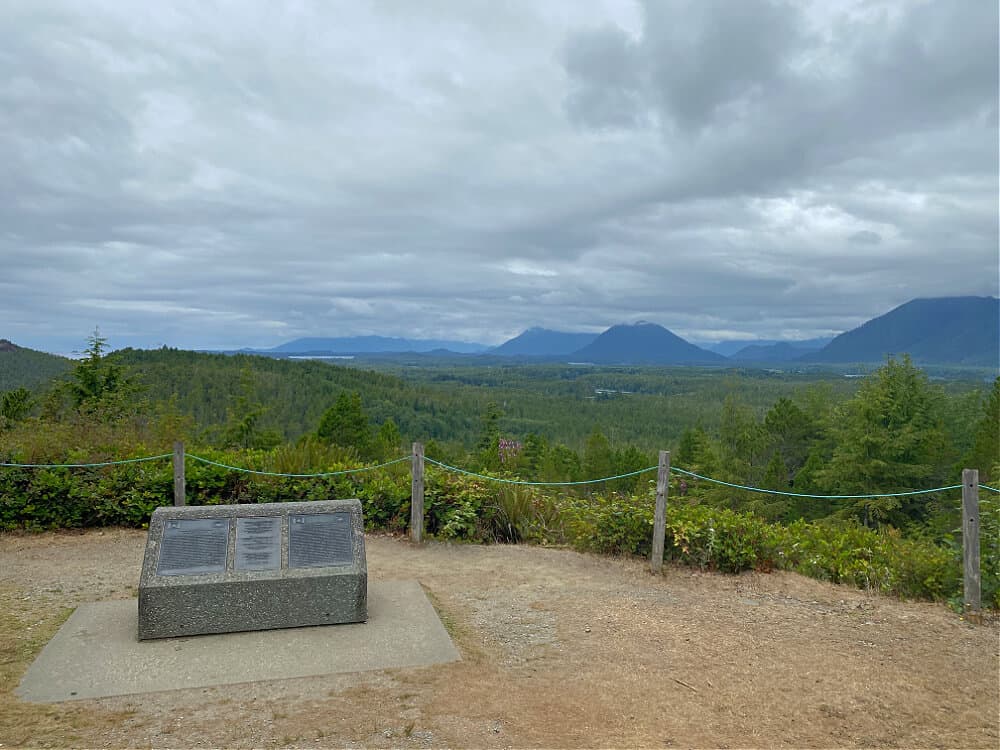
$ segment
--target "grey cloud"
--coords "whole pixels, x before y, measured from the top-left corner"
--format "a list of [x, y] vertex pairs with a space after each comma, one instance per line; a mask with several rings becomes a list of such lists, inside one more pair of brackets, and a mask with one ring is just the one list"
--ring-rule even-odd
[[799, 53], [805, 40], [796, 6], [753, 0], [736, 3], [720, 0], [691, 3], [648, 0], [643, 4], [646, 20], [645, 39], [652, 86], [666, 113], [684, 129], [701, 128], [724, 119], [741, 119], [743, 110], [753, 110], [782, 88], [793, 56]]
[[715, 331], [804, 336], [853, 325], [913, 296], [997, 293], [997, 12], [994, 3], [831, 5], [824, 3], [697, 2], [381, 4], [173, 2], [144, 10], [109, 0], [98, 3], [23, 3], [0, 9], [0, 248], [0, 335], [28, 345], [67, 350], [99, 323], [115, 345], [262, 346], [300, 335], [384, 334], [459, 337], [495, 342], [530, 325], [597, 330], [624, 319], [649, 318], [691, 335]]
[[[904, 147], [926, 147], [925, 143], [904, 143], [907, 138], [979, 119], [988, 130], [997, 108], [997, 9], [995, 4], [966, 2], [902, 6], [899, 21], [891, 21], [887, 14], [863, 21], [841, 16], [821, 35], [807, 29], [807, 5], [759, 2], [646, 3], [644, 32], [627, 61], [627, 81], [644, 81], [644, 105], [661, 113], [663, 139], [689, 153], [694, 163], [726, 165], [726, 182], [744, 190], [766, 188], [768, 178], [795, 177], [875, 154], [889, 139]], [[608, 44], [583, 44], [570, 40], [567, 71], [578, 86], [603, 92], [615, 78], [601, 71], [616, 58], [607, 53]], [[710, 169], [699, 178], [708, 190], [725, 190], [718, 170]], [[942, 133], [941, 142], [949, 147], [960, 146]], [[991, 170], [992, 162], [979, 160], [978, 169]], [[612, 38], [612, 30], [601, 30], [601, 38]], [[671, 120], [683, 126], [680, 132], [670, 127]]]
[[643, 75], [637, 47], [627, 34], [617, 27], [608, 26], [601, 29], [581, 32], [570, 39], [565, 52], [565, 68], [575, 85], [567, 97], [566, 106], [571, 118], [591, 127], [630, 127], [638, 125], [643, 116]]
[[861, 230], [849, 236], [848, 240], [853, 243], [865, 245], [878, 245], [882, 240], [881, 236], [876, 232], [868, 230]]

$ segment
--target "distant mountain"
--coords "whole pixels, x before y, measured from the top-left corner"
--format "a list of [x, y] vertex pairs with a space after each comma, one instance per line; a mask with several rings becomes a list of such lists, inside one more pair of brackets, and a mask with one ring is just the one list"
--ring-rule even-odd
[[292, 354], [318, 354], [322, 353], [337, 354], [377, 353], [388, 352], [428, 352], [444, 349], [457, 353], [477, 353], [485, 351], [489, 347], [476, 343], [442, 340], [412, 339], [377, 336], [359, 336], [355, 337], [325, 338], [299, 338], [266, 351], [275, 353]]
[[532, 327], [519, 335], [503, 343], [491, 351], [492, 354], [508, 356], [554, 356], [570, 354], [590, 344], [597, 338], [597, 334], [561, 332], [537, 327]]
[[952, 297], [946, 298], [914, 299], [837, 337], [821, 350], [801, 357], [802, 361], [833, 363], [880, 362], [888, 355], [909, 354], [916, 363], [939, 364], [955, 364], [994, 367], [1000, 366], [1000, 300], [992, 297]]
[[830, 342], [833, 337], [829, 336], [809, 339], [789, 341], [777, 339], [757, 339], [727, 340], [716, 343], [698, 344], [706, 349], [728, 357], [731, 357], [749, 346], [767, 347], [772, 345], [787, 344], [799, 350], [800, 356], [804, 351], [818, 350]]
[[71, 366], [70, 359], [18, 346], [6, 339], [0, 339], [0, 392], [21, 387], [32, 389], [45, 384], [68, 370]]
[[728, 360], [721, 355], [693, 345], [661, 326], [646, 322], [640, 322], [633, 324], [623, 324], [614, 326], [598, 336], [593, 342], [570, 355], [574, 360], [607, 364], [723, 364]]
[[787, 342], [779, 342], [774, 344], [764, 345], [753, 345], [747, 346], [732, 354], [730, 358], [735, 361], [746, 362], [769, 363], [788, 362], [797, 360], [810, 350], [800, 349]]

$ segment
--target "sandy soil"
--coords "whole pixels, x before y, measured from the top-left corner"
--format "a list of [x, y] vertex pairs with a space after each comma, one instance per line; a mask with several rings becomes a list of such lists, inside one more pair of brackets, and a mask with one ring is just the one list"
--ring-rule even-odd
[[535, 547], [426, 545], [418, 548], [399, 538], [367, 537], [369, 574], [372, 579], [417, 579], [424, 585], [461, 652], [463, 661], [445, 666], [269, 682], [50, 705], [24, 704], [12, 692], [31, 660], [77, 603], [135, 596], [145, 534], [140, 531], [110, 530], [80, 534], [0, 535], [0, 746], [277, 747], [924, 747], [997, 748], [1000, 743], [1000, 631], [996, 623], [973, 626], [938, 604], [900, 602], [783, 573], [724, 576], [675, 567], [654, 578], [640, 559], [614, 559]]

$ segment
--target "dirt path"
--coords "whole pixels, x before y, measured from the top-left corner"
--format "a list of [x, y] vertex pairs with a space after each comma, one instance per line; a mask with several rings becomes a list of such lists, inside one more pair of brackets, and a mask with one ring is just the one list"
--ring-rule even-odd
[[1000, 742], [1000, 632], [996, 624], [973, 627], [939, 605], [899, 602], [783, 573], [722, 576], [673, 567], [654, 579], [642, 563], [532, 547], [427, 545], [421, 549], [388, 536], [367, 538], [370, 579], [418, 579], [430, 594], [462, 654], [462, 662], [437, 667], [279, 681], [40, 706], [22, 703], [11, 693], [36, 652], [55, 631], [70, 607], [82, 602], [135, 596], [145, 534], [139, 531], [109, 530], [82, 534], [0, 535], [0, 746], [74, 746], [525, 747], [997, 747]]

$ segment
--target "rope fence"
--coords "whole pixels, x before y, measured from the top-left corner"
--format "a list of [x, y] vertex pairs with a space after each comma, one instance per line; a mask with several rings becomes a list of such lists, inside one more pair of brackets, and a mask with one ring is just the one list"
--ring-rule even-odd
[[964, 469], [961, 484], [900, 492], [848, 495], [829, 495], [773, 490], [730, 482], [703, 475], [678, 467], [670, 467], [669, 451], [661, 451], [658, 465], [596, 479], [572, 481], [532, 481], [492, 476], [455, 467], [424, 455], [422, 443], [414, 443], [412, 454], [374, 465], [336, 471], [303, 473], [272, 472], [230, 465], [186, 452], [183, 443], [176, 442], [172, 453], [109, 461], [87, 463], [43, 464], [0, 462], [0, 467], [16, 469], [63, 469], [96, 468], [173, 459], [174, 506], [186, 505], [186, 487], [185, 466], [187, 459], [203, 464], [252, 475], [289, 478], [316, 478], [366, 473], [411, 460], [411, 538], [418, 543], [422, 541], [424, 524], [424, 473], [425, 461], [445, 471], [499, 484], [540, 487], [565, 487], [584, 486], [614, 481], [657, 471], [653, 540], [650, 562], [652, 573], [659, 573], [663, 562], [663, 538], [670, 473], [744, 491], [790, 497], [829, 500], [861, 500], [896, 497], [910, 497], [957, 490], [962, 490], [962, 543], [964, 586], [964, 609], [970, 613], [978, 613], [981, 608], [979, 537], [979, 489], [1000, 495], [1000, 489], [978, 482], [978, 470]]
[[387, 467], [401, 462], [410, 460], [410, 456], [405, 456], [376, 465], [328, 472], [304, 473], [293, 473], [273, 472], [237, 467], [214, 461], [189, 453], [184, 453], [185, 457], [201, 463], [239, 472], [256, 475], [292, 478], [313, 478], [335, 476], [366, 472]]
[[927, 494], [963, 488], [961, 484], [952, 485], [928, 489], [890, 493], [851, 495], [828, 495], [790, 492], [760, 488], [728, 482], [701, 475], [676, 467], [671, 467], [671, 471], [677, 473], [713, 483], [734, 488], [753, 492], [786, 496], [817, 499], [871, 499], [889, 497], [900, 497]]
[[[911, 491], [850, 495], [833, 495], [789, 492], [734, 483], [699, 474], [679, 467], [671, 466], [670, 472], [720, 485], [751, 492], [803, 498], [840, 500], [914, 496], [961, 489], [963, 485], [957, 484]], [[446, 471], [491, 482], [512, 485], [545, 487], [582, 486], [614, 481], [652, 472], [659, 468], [655, 465], [625, 473], [593, 479], [573, 481], [539, 481], [519, 480], [478, 473], [450, 465], [427, 456], [424, 460]], [[411, 456], [404, 456], [374, 465], [328, 472], [294, 473], [264, 471], [225, 464], [184, 451], [184, 458], [232, 471], [255, 475], [294, 478], [317, 478], [369, 472], [411, 460]], [[151, 456], [91, 463], [16, 463], [0, 462], [0, 467], [29, 469], [94, 468], [164, 460], [174, 457], [173, 452]], [[978, 488], [1000, 495], [1000, 489], [980, 483]]]
[[17, 468], [44, 468], [48, 469], [61, 468], [93, 468], [146, 462], [172, 458], [173, 453], [168, 453], [159, 455], [102, 462], [88, 463], [58, 464], [44, 464], [12, 463], [0, 462], [0, 467]]
[[424, 460], [450, 472], [499, 483], [527, 486], [575, 486], [595, 484], [630, 477], [657, 470], [657, 465], [638, 470], [617, 475], [587, 480], [553, 482], [516, 480], [482, 474], [454, 467], [426, 456]]

